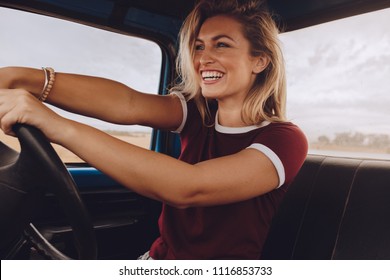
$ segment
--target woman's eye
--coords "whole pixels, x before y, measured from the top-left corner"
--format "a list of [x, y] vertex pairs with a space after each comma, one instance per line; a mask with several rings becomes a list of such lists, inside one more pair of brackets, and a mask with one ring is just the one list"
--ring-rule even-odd
[[196, 51], [203, 50], [204, 50], [204, 46], [202, 45], [196, 45], [195, 48]]
[[228, 47], [229, 47], [229, 45], [223, 42], [218, 42], [217, 45], [218, 48], [223, 47], [221, 48]]

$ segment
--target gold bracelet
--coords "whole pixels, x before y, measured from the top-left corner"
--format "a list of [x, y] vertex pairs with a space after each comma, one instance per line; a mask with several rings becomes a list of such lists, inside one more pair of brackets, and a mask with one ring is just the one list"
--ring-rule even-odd
[[45, 83], [43, 89], [39, 98], [38, 99], [42, 102], [44, 102], [47, 98], [52, 88], [55, 81], [55, 72], [53, 68], [47, 67], [42, 67], [43, 70], [45, 75]]

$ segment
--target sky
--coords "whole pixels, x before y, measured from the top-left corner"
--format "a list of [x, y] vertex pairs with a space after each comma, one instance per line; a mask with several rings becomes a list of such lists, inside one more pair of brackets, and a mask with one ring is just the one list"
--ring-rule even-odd
[[[24, 66], [38, 68], [49, 66], [53, 68], [58, 72], [65, 72], [97, 76], [115, 80], [130, 86], [138, 90], [150, 93], [156, 93], [158, 89], [161, 65], [161, 51], [157, 44], [143, 39], [126, 36], [66, 21], [33, 14], [0, 8], [0, 66]], [[78, 120], [106, 130], [133, 130], [150, 131], [150, 129], [138, 126], [120, 126], [108, 124], [94, 119], [81, 117], [60, 110], [56, 110], [66, 117]]]
[[288, 90], [288, 110], [291, 118], [301, 125], [303, 129], [313, 135], [318, 136], [329, 130], [332, 134], [340, 132], [385, 133], [390, 134], [390, 8], [375, 13], [367, 14], [321, 25], [282, 35], [287, 70]]
[[[390, 8], [377, 12], [363, 15], [283, 34], [280, 36], [286, 61], [288, 89], [288, 118], [301, 127], [312, 141], [324, 134], [332, 138], [337, 133], [343, 132], [382, 133], [390, 134]], [[138, 90], [149, 92], [157, 92], [161, 61], [161, 53], [158, 47], [153, 43], [120, 35], [114, 36], [109, 32], [50, 18], [12, 11], [0, 8], [0, 66], [15, 65], [36, 67], [49, 66], [61, 72], [70, 72], [100, 76], [120, 81]], [[104, 128], [107, 125], [91, 120], [87, 121]], [[139, 126], [131, 129], [140, 130]]]

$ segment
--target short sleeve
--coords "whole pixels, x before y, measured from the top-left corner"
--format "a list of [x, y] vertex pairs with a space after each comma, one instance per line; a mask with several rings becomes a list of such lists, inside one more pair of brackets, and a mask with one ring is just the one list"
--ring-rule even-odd
[[277, 172], [279, 179], [279, 184], [277, 188], [281, 186], [285, 183], [285, 171], [283, 163], [275, 152], [263, 144], [256, 143], [251, 145], [247, 148], [252, 148], [257, 150], [261, 152], [265, 155], [270, 159], [274, 166]]
[[170, 94], [175, 95], [179, 98], [179, 99], [181, 103], [183, 112], [183, 118], [181, 123], [179, 127], [174, 131], [171, 132], [175, 133], [181, 133], [181, 131], [182, 131], [187, 119], [188, 113], [187, 107], [187, 103], [185, 98], [181, 92], [173, 92]]
[[256, 136], [254, 142], [247, 148], [253, 148], [258, 150], [268, 157], [273, 164], [278, 174], [279, 180], [279, 187], [286, 183], [290, 183], [297, 174], [301, 167], [307, 155], [308, 147], [307, 139], [301, 130], [295, 125], [291, 123], [272, 123], [266, 127], [263, 131]]

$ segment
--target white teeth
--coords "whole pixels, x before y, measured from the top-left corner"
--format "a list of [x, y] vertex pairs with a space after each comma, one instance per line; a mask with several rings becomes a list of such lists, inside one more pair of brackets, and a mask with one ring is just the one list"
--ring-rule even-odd
[[215, 71], [206, 71], [202, 72], [202, 78], [205, 80], [217, 80], [223, 77], [223, 73]]

